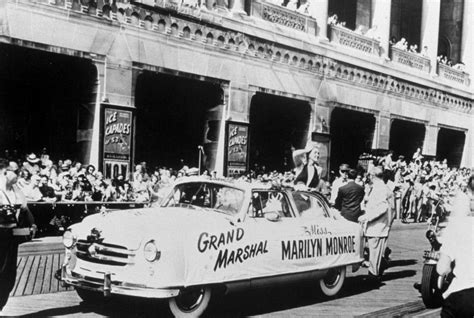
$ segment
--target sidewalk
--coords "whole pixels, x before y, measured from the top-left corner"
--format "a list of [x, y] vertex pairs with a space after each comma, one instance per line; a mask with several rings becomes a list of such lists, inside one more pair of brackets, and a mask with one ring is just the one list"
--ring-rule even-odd
[[61, 253], [65, 250], [62, 244], [62, 236], [46, 236], [48, 237], [34, 238], [31, 242], [24, 243], [19, 246], [18, 255], [19, 256], [35, 255], [57, 253]]

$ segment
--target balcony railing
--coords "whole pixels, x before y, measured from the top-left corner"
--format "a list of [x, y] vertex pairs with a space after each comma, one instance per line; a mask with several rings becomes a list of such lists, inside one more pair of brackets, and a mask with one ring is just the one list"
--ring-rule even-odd
[[391, 56], [392, 62], [408, 67], [416, 69], [423, 72], [429, 73], [431, 68], [430, 62], [429, 58], [416, 54], [418, 53], [413, 53], [405, 51], [396, 47], [392, 46], [391, 49]]
[[313, 35], [316, 35], [317, 25], [316, 20], [310, 17], [288, 9], [284, 7], [267, 2], [263, 0], [256, 0], [252, 2], [251, 15], [258, 17], [264, 20], [297, 30], [306, 32]]
[[335, 43], [340, 45], [349, 47], [363, 52], [380, 56], [380, 43], [378, 40], [356, 33], [353, 31], [344, 27], [334, 25], [330, 25], [330, 38], [332, 43]]
[[451, 81], [468, 86], [470, 85], [470, 83], [469, 74], [463, 71], [459, 70], [447, 65], [438, 63], [438, 74], [440, 77], [445, 79]]

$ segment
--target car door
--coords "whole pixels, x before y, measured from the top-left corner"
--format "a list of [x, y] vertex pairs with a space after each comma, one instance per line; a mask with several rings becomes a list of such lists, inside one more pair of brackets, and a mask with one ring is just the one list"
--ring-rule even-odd
[[294, 261], [302, 266], [315, 269], [321, 269], [346, 264], [356, 263], [362, 260], [362, 230], [360, 225], [356, 223], [348, 221], [341, 217], [337, 218], [331, 212], [328, 205], [321, 196], [313, 193], [296, 191], [291, 193], [294, 209], [301, 226], [301, 231], [298, 240], [299, 245], [301, 241], [310, 243], [302, 243], [311, 246], [306, 253], [295, 252], [294, 246], [287, 246], [283, 254], [286, 259]]
[[266, 190], [253, 190], [250, 204], [246, 216], [242, 223], [244, 229], [251, 246], [249, 250], [252, 250], [252, 242], [263, 242], [264, 249], [263, 253], [256, 253], [259, 255], [249, 254], [253, 259], [248, 261], [247, 265], [244, 269], [251, 278], [279, 275], [278, 274], [290, 273], [292, 269], [282, 266], [282, 242], [295, 239], [301, 231], [301, 227], [300, 222], [297, 218], [291, 200], [286, 192], [281, 190]]

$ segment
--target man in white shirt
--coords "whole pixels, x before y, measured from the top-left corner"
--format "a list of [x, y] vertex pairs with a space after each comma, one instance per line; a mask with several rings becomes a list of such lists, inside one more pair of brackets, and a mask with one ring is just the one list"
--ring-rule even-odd
[[346, 184], [348, 179], [348, 172], [350, 169], [349, 165], [344, 163], [340, 165], [339, 170], [339, 174], [340, 176], [334, 180], [331, 188], [331, 192], [330, 201], [331, 205], [334, 205], [338, 194], [339, 188]]
[[[440, 257], [437, 266], [437, 272], [441, 275], [446, 275], [451, 272], [451, 266], [454, 261], [454, 268], [452, 269], [454, 277], [448, 288], [443, 294], [444, 301], [441, 313], [441, 317], [474, 317], [474, 217], [470, 216], [463, 217], [461, 216], [450, 220], [440, 240], [442, 244], [440, 251]], [[473, 202], [474, 184], [474, 176], [471, 176], [468, 183], [468, 189], [471, 200], [471, 214], [474, 210]]]
[[381, 278], [380, 271], [380, 267], [390, 229], [392, 215], [391, 214], [389, 201], [390, 191], [386, 184], [383, 181], [383, 171], [381, 167], [376, 166], [371, 173], [373, 182], [372, 189], [368, 197], [364, 214], [357, 219], [363, 224], [364, 234], [367, 239], [369, 248], [369, 278], [375, 282], [379, 282]]

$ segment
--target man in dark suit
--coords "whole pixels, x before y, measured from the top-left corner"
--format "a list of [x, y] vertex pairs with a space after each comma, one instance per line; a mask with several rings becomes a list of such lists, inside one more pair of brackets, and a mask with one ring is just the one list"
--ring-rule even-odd
[[340, 210], [342, 216], [348, 220], [354, 222], [358, 223], [358, 217], [362, 214], [361, 207], [361, 203], [364, 197], [364, 188], [356, 183], [355, 181], [357, 174], [356, 170], [350, 169], [348, 172], [348, 183], [343, 186], [339, 188], [338, 194], [335, 201], [335, 208]]

